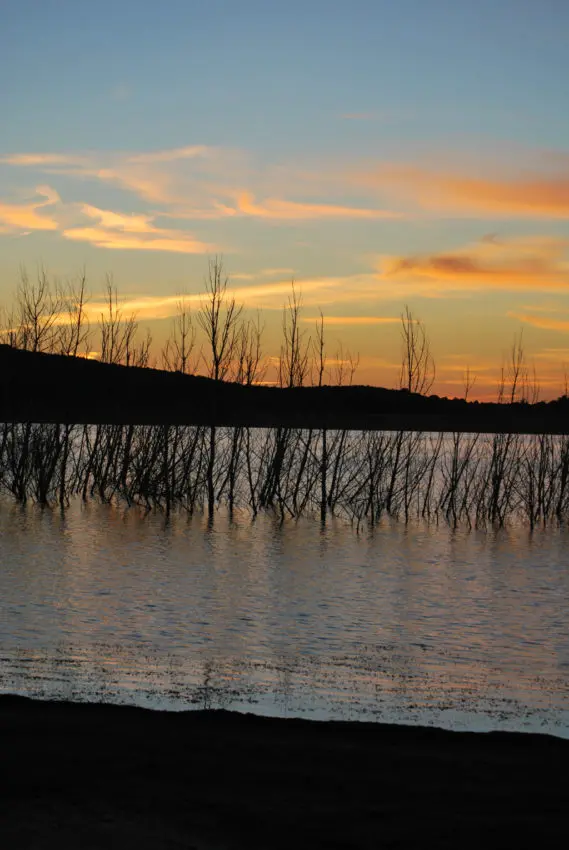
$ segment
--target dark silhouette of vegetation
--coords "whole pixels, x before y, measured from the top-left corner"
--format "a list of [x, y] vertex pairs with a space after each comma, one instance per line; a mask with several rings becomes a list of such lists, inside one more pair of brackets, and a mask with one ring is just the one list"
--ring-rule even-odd
[[[23, 272], [0, 350], [0, 489], [22, 502], [65, 505], [75, 496], [161, 509], [206, 510], [211, 519], [218, 508], [276, 511], [282, 518], [309, 514], [345, 517], [357, 525], [379, 522], [382, 518], [444, 520], [453, 525], [502, 525], [517, 518], [534, 525], [565, 521], [569, 513], [569, 402], [566, 394], [552, 403], [539, 402], [539, 384], [527, 368], [521, 335], [516, 337], [501, 376], [496, 404], [466, 401], [475, 379], [466, 369], [464, 400], [427, 395], [433, 385], [435, 368], [425, 327], [406, 306], [401, 318], [402, 360], [399, 391], [352, 384], [358, 358], [339, 350], [330, 369], [324, 316], [320, 314], [313, 336], [301, 328], [302, 298], [293, 284], [283, 311], [281, 347], [277, 365], [278, 386], [261, 386], [268, 365], [263, 353], [261, 317], [249, 318], [231, 295], [221, 257], [210, 260], [203, 298], [194, 318], [184, 295], [179, 300], [170, 338], [162, 350], [163, 369], [150, 368], [151, 336], [140, 339], [136, 315], [124, 315], [112, 277], [107, 279], [106, 304], [98, 319], [99, 360], [77, 356], [90, 353], [92, 331], [86, 318], [86, 278], [53, 287], [42, 270], [34, 282]], [[194, 374], [200, 363], [209, 377]]]

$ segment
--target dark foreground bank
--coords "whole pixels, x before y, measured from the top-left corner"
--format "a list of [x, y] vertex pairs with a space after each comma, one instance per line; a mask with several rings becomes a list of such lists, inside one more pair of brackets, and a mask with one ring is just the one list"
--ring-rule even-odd
[[331, 848], [420, 847], [566, 847], [569, 836], [569, 796], [567, 780], [569, 741], [534, 735], [456, 733], [430, 729], [372, 724], [270, 719], [224, 712], [157, 713], [135, 708], [30, 701], [21, 697], [0, 697], [2, 763], [0, 805], [0, 845], [7, 848], [188, 848]]

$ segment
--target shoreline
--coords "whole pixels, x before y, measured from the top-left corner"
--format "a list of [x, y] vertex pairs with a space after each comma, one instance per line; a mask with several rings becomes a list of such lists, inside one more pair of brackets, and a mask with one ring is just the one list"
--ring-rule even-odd
[[108, 704], [47, 702], [3, 694], [0, 699], [3, 759], [0, 832], [5, 847], [112, 848], [293, 848], [450, 847], [554, 846], [569, 836], [569, 788], [565, 779], [569, 741], [549, 735], [521, 732], [467, 732], [361, 721], [322, 721], [273, 718], [220, 710], [168, 712]]
[[538, 434], [569, 435], [569, 399], [563, 396], [547, 402], [528, 403], [520, 401], [504, 403], [422, 395], [404, 390], [360, 385], [278, 387], [227, 382], [153, 368], [110, 364], [78, 357], [27, 351], [0, 344], [0, 419], [5, 423], [34, 423], [67, 425], [186, 426], [364, 431], [417, 431], [438, 433]]

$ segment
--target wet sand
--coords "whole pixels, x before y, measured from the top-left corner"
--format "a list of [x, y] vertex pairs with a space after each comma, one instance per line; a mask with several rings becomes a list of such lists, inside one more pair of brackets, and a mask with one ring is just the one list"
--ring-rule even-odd
[[468, 733], [392, 725], [272, 719], [221, 711], [170, 713], [118, 706], [43, 702], [3, 695], [0, 699], [1, 748], [0, 845], [4, 848], [138, 848], [198, 848], [204, 850], [223, 848], [327, 848], [331, 850], [384, 847], [491, 848], [568, 846], [569, 830], [568, 741], [548, 736], [504, 733]]

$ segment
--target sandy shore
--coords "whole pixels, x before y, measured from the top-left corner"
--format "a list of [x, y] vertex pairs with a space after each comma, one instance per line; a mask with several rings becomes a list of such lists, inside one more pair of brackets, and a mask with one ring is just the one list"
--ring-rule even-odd
[[331, 850], [385, 847], [507, 848], [568, 846], [569, 834], [568, 741], [546, 736], [501, 733], [479, 734], [373, 724], [270, 719], [225, 712], [166, 713], [114, 706], [42, 702], [3, 695], [0, 699], [2, 763], [0, 805], [0, 846], [7, 848], [138, 848], [212, 848], [327, 848]]

